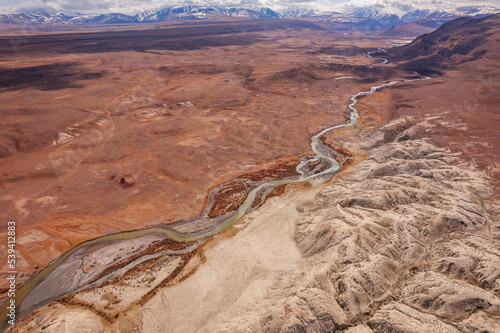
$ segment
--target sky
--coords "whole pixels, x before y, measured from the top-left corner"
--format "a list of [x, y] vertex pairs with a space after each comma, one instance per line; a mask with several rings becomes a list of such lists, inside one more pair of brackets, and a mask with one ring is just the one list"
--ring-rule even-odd
[[114, 13], [134, 14], [148, 10], [157, 10], [165, 7], [179, 5], [207, 5], [211, 4], [234, 7], [267, 7], [280, 11], [302, 8], [313, 9], [327, 11], [349, 12], [367, 4], [374, 5], [382, 11], [398, 13], [415, 9], [438, 9], [447, 10], [461, 6], [474, 5], [486, 5], [500, 8], [500, 0], [459, 0], [455, 1], [445, 0], [210, 0], [206, 1], [200, 0], [0, 0], [0, 13], [37, 12], [41, 11], [50, 12], [62, 12], [71, 14], [78, 13]]

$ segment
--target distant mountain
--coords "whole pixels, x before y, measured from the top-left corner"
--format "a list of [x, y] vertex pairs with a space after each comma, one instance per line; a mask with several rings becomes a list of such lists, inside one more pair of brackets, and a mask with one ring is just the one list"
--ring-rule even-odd
[[73, 17], [66, 23], [79, 24], [115, 24], [132, 23], [136, 23], [137, 21], [134, 17], [122, 14], [116, 13], [112, 13], [110, 14], [106, 14], [86, 16], [79, 16]]
[[312, 15], [307, 17], [308, 19], [321, 26], [329, 30], [334, 31], [349, 31], [353, 30], [362, 31], [376, 31], [380, 30], [384, 28], [382, 24], [372, 19], [368, 19], [360, 17], [355, 15], [338, 13], [332, 13], [334, 14], [322, 15]]
[[418, 20], [441, 19], [453, 19], [460, 15], [453, 13], [442, 11], [420, 10], [415, 10], [405, 14], [401, 17], [401, 21], [408, 23], [413, 22]]
[[[184, 6], [180, 7], [168, 7], [158, 11], [147, 11], [133, 16], [117, 13], [93, 15], [66, 15], [61, 13], [55, 14], [40, 13], [30, 14], [18, 14], [0, 15], [0, 23], [21, 24], [43, 24], [56, 25], [77, 24], [81, 25], [90, 24], [110, 24], [141, 23], [188, 20], [213, 20], [227, 18], [252, 19], [279, 18], [284, 16], [268, 8], [263, 8], [259, 10], [255, 10], [236, 8], [226, 8], [214, 6]], [[291, 17], [295, 15], [292, 12], [285, 16]], [[299, 16], [305, 12], [298, 13], [294, 16]]]
[[[296, 9], [280, 12], [267, 8], [230, 8], [219, 6], [193, 6], [167, 7], [157, 11], [146, 11], [133, 16], [117, 13], [88, 15], [76, 14], [71, 15], [62, 13], [53, 14], [41, 13], [0, 15], [0, 23], [15, 24], [54, 25], [85, 25], [143, 23], [171, 21], [206, 20], [237, 19], [262, 19], [286, 17], [299, 17], [311, 20], [331, 30], [346, 31], [352, 30], [375, 31], [383, 31], [387, 34], [392, 31], [397, 35], [408, 33], [410, 28], [416, 31], [429, 31], [429, 28], [436, 28], [444, 23], [461, 16], [467, 15], [477, 17], [484, 16], [486, 12], [493, 13], [499, 10], [493, 7], [477, 6], [460, 7], [450, 11], [433, 11], [426, 9], [421, 9], [403, 12], [399, 15], [388, 13], [393, 10], [389, 8], [389, 12], [380, 10], [378, 5], [357, 8], [350, 13], [325, 12], [309, 9]], [[396, 26], [402, 26], [415, 21], [421, 28], [412, 25], [405, 28], [390, 30]]]
[[[410, 11], [402, 12], [399, 9], [393, 8], [388, 5], [381, 11], [379, 4], [356, 8], [352, 14], [365, 19], [369, 19], [380, 23], [383, 28], [389, 28], [410, 23], [415, 22], [424, 27], [433, 28], [437, 28], [449, 21], [464, 16], [470, 16], [478, 18], [500, 12], [498, 8], [487, 6], [473, 6], [453, 8], [451, 7], [447, 10], [414, 9]], [[401, 12], [399, 16], [390, 12]], [[385, 3], [389, 4], [392, 2], [386, 1]]]
[[0, 15], [0, 23], [19, 24], [31, 23], [32, 24], [45, 24], [56, 25], [65, 24], [70, 21], [74, 17], [60, 13], [51, 15], [44, 13], [22, 13], [20, 14], [16, 14]]
[[394, 14], [389, 14], [384, 12], [380, 12], [372, 8], [362, 8], [353, 12], [352, 14], [361, 18], [370, 19], [379, 23], [383, 27], [391, 27], [402, 23], [400, 17]]
[[489, 15], [493, 13], [497, 13], [500, 11], [498, 8], [491, 6], [484, 6], [478, 5], [480, 6], [473, 6], [459, 7], [455, 9], [455, 12], [459, 14], [460, 15], [468, 15], [481, 16], [485, 16]]
[[388, 36], [409, 37], [415, 37], [432, 32], [434, 28], [423, 26], [416, 22], [412, 22], [407, 24], [395, 26], [383, 32], [382, 35]]
[[391, 28], [399, 25], [403, 25], [418, 21], [420, 25], [432, 28], [437, 28], [444, 23], [464, 15], [461, 15], [454, 13], [441, 11], [419, 10], [415, 10], [408, 12], [400, 17], [395, 14], [389, 14], [384, 12], [380, 12], [373, 8], [370, 7], [358, 9], [352, 13], [361, 18], [369, 19], [378, 22], [384, 28]]
[[300, 10], [296, 9], [294, 10], [286, 11], [279, 14], [282, 17], [307, 17], [314, 16], [318, 15], [318, 12], [314, 10], [310, 9], [304, 9]]
[[279, 14], [268, 8], [263, 8], [259, 11], [255, 10], [234, 8], [227, 8], [212, 6], [185, 6], [181, 7], [170, 7], [159, 11], [153, 12], [152, 11], [138, 14], [134, 18], [139, 22], [152, 22], [173, 21], [184, 20], [217, 19], [229, 17], [249, 19], [253, 19], [276, 18], [281, 16]]

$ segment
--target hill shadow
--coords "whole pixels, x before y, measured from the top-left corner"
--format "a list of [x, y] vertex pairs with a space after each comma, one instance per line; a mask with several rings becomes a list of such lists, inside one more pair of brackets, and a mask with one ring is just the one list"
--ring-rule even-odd
[[66, 88], [78, 88], [82, 86], [75, 82], [83, 80], [89, 80], [102, 77], [105, 73], [101, 72], [88, 72], [80, 68], [79, 63], [73, 62], [64, 62], [62, 63], [56, 63], [48, 65], [44, 65], [18, 68], [0, 68], [0, 92], [11, 91], [28, 88], [32, 88], [44, 91], [51, 91]]
[[[98, 32], [55, 34], [51, 35], [25, 36], [15, 36], [0, 38], [0, 54], [25, 53], [35, 54], [40, 53], [95, 53], [136, 51], [141, 52], [149, 50], [193, 50], [213, 46], [250, 45], [268, 39], [258, 34], [260, 32], [284, 29], [297, 29], [301, 30], [306, 28], [318, 30], [323, 29], [311, 22], [288, 19], [266, 19], [266, 20], [208, 23], [204, 24], [171, 26], [154, 29]], [[141, 27], [137, 25], [133, 27]]]

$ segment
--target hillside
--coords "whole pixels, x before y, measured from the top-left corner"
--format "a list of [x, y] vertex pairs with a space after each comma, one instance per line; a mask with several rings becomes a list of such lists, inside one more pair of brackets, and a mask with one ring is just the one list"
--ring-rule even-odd
[[389, 50], [389, 57], [393, 61], [402, 63], [402, 68], [416, 71], [422, 74], [428, 74], [437, 73], [463, 63], [468, 62], [482, 58], [495, 60], [499, 58], [500, 50], [498, 43], [500, 32], [500, 14], [495, 14], [479, 19], [464, 17], [448, 22], [432, 33], [426, 34], [419, 37], [410, 44]]
[[414, 37], [429, 33], [436, 30], [430, 27], [423, 26], [415, 22], [413, 22], [408, 24], [395, 26], [383, 32], [381, 35], [386, 36], [412, 37]]

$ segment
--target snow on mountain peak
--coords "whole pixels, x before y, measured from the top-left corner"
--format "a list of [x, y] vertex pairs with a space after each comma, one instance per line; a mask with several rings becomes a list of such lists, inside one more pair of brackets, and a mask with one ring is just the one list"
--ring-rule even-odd
[[491, 3], [482, 3], [466, 1], [457, 1], [443, 0], [439, 1], [433, 0], [421, 0], [410, 2], [403, 2], [399, 0], [352, 0], [338, 6], [339, 11], [347, 13], [353, 13], [359, 16], [370, 18], [386, 14], [391, 14], [396, 15], [400, 18], [414, 16], [425, 18], [432, 16], [438, 17], [451, 14], [460, 15], [481, 15], [499, 12], [500, 9], [491, 5]]
[[[353, 0], [339, 6], [332, 6], [330, 0], [311, 2], [299, 7], [298, 2], [293, 2], [286, 6], [259, 7], [250, 5], [232, 7], [220, 5], [193, 5], [162, 7], [157, 10], [149, 10], [137, 12], [131, 15], [122, 13], [72, 13], [40, 11], [31, 11], [9, 15], [0, 15], [0, 21], [7, 23], [23, 23], [59, 25], [64, 24], [101, 24], [153, 22], [200, 19], [213, 20], [229, 17], [253, 19], [284, 17], [306, 17], [327, 20], [334, 22], [347, 22], [368, 26], [372, 29], [388, 28], [420, 20], [431, 20], [435, 26], [457, 17], [466, 15], [477, 16], [500, 12], [500, 10], [490, 5], [472, 4], [461, 2], [452, 2], [445, 0], [416, 0], [412, 3], [402, 3], [398, 0]], [[320, 2], [324, 6], [318, 6]]]

